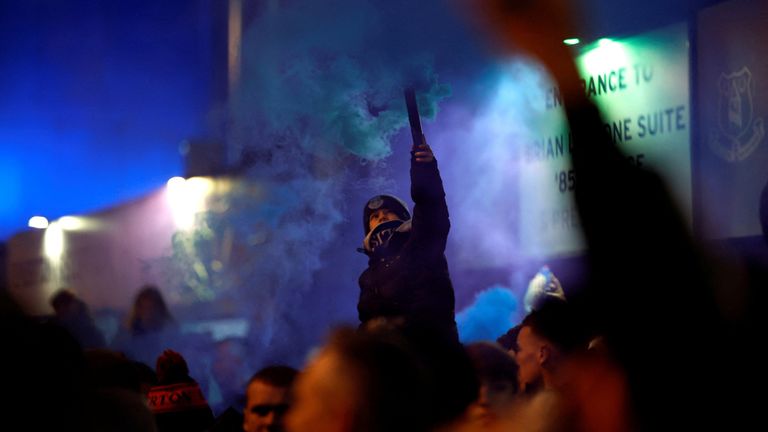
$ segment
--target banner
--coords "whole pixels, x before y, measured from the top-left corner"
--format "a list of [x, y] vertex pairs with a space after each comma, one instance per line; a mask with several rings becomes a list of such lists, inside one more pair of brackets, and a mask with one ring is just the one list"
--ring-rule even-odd
[[[689, 221], [691, 217], [690, 109], [689, 100], [689, 53], [687, 25], [681, 24], [640, 35], [619, 39], [603, 39], [578, 49], [576, 61], [580, 70], [583, 89], [587, 97], [598, 106], [602, 114], [605, 128], [632, 164], [656, 170], [667, 183]], [[530, 256], [560, 255], [578, 252], [584, 248], [578, 218], [572, 193], [578, 185], [578, 175], [569, 164], [572, 144], [562, 106], [562, 99], [556, 86], [545, 83], [540, 109], [533, 125], [534, 137], [524, 153], [520, 171], [521, 205], [521, 248]]]

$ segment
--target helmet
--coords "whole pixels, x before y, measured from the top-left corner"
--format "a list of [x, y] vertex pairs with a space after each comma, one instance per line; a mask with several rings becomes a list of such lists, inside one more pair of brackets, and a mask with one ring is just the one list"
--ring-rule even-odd
[[368, 200], [364, 208], [363, 221], [364, 234], [367, 236], [370, 231], [370, 222], [369, 220], [372, 213], [382, 208], [394, 212], [402, 222], [410, 220], [411, 216], [406, 203], [400, 199], [392, 195], [377, 195]]
[[565, 300], [565, 294], [559, 281], [551, 271], [548, 266], [544, 265], [530, 281], [524, 297], [524, 304], [527, 312], [538, 309], [544, 303], [550, 300]]

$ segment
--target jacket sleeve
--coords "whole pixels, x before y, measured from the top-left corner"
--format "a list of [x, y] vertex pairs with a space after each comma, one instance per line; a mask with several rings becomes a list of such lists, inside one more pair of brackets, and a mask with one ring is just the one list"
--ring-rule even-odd
[[415, 205], [412, 223], [412, 247], [432, 257], [437, 256], [442, 257], [445, 250], [450, 224], [444, 189], [436, 160], [429, 162], [416, 162], [412, 153], [411, 160], [411, 195]]

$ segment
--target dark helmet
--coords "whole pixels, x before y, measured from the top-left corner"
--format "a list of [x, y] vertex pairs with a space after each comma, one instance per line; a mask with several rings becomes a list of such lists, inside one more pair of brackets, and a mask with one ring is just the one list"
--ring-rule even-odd
[[405, 222], [411, 219], [411, 215], [405, 202], [398, 198], [392, 195], [377, 195], [370, 199], [366, 204], [364, 208], [363, 221], [364, 234], [367, 236], [370, 231], [370, 222], [369, 220], [372, 213], [382, 208], [387, 209], [395, 213], [401, 221]]

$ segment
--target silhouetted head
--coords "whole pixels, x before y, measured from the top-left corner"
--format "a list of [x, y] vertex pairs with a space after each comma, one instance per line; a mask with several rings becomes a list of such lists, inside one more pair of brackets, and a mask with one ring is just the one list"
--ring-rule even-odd
[[590, 339], [590, 335], [584, 323], [576, 313], [573, 307], [563, 300], [549, 300], [541, 308], [530, 313], [521, 324], [517, 339], [517, 350], [515, 354], [515, 358], [519, 367], [519, 379], [521, 387], [527, 391], [545, 382], [549, 376], [555, 372], [562, 362], [563, 357], [582, 350], [586, 350]]
[[61, 289], [52, 296], [50, 302], [57, 316], [61, 319], [66, 319], [83, 315], [87, 315], [89, 313], [87, 305], [72, 291], [68, 289]]
[[138, 333], [148, 332], [161, 330], [168, 324], [174, 321], [170, 313], [162, 294], [156, 286], [146, 285], [136, 295], [129, 323], [131, 330]]
[[518, 394], [518, 368], [514, 358], [496, 343], [486, 342], [477, 342], [467, 346], [466, 349], [472, 362], [480, 384], [480, 389], [477, 401], [472, 406], [470, 413], [475, 420], [489, 422], [504, 416], [516, 399]]
[[400, 431], [426, 431], [428, 414], [425, 405], [429, 400], [428, 385], [423, 365], [404, 340], [395, 334], [387, 332], [357, 332], [351, 329], [342, 329], [333, 333], [329, 341], [300, 376], [296, 384], [295, 400], [286, 420], [289, 432], [312, 431], [367, 431], [371, 432]]
[[284, 415], [291, 405], [293, 383], [298, 373], [296, 369], [288, 366], [277, 365], [266, 367], [257, 372], [250, 380], [246, 389], [246, 402], [242, 427], [245, 432], [280, 432], [284, 430], [283, 421]]

